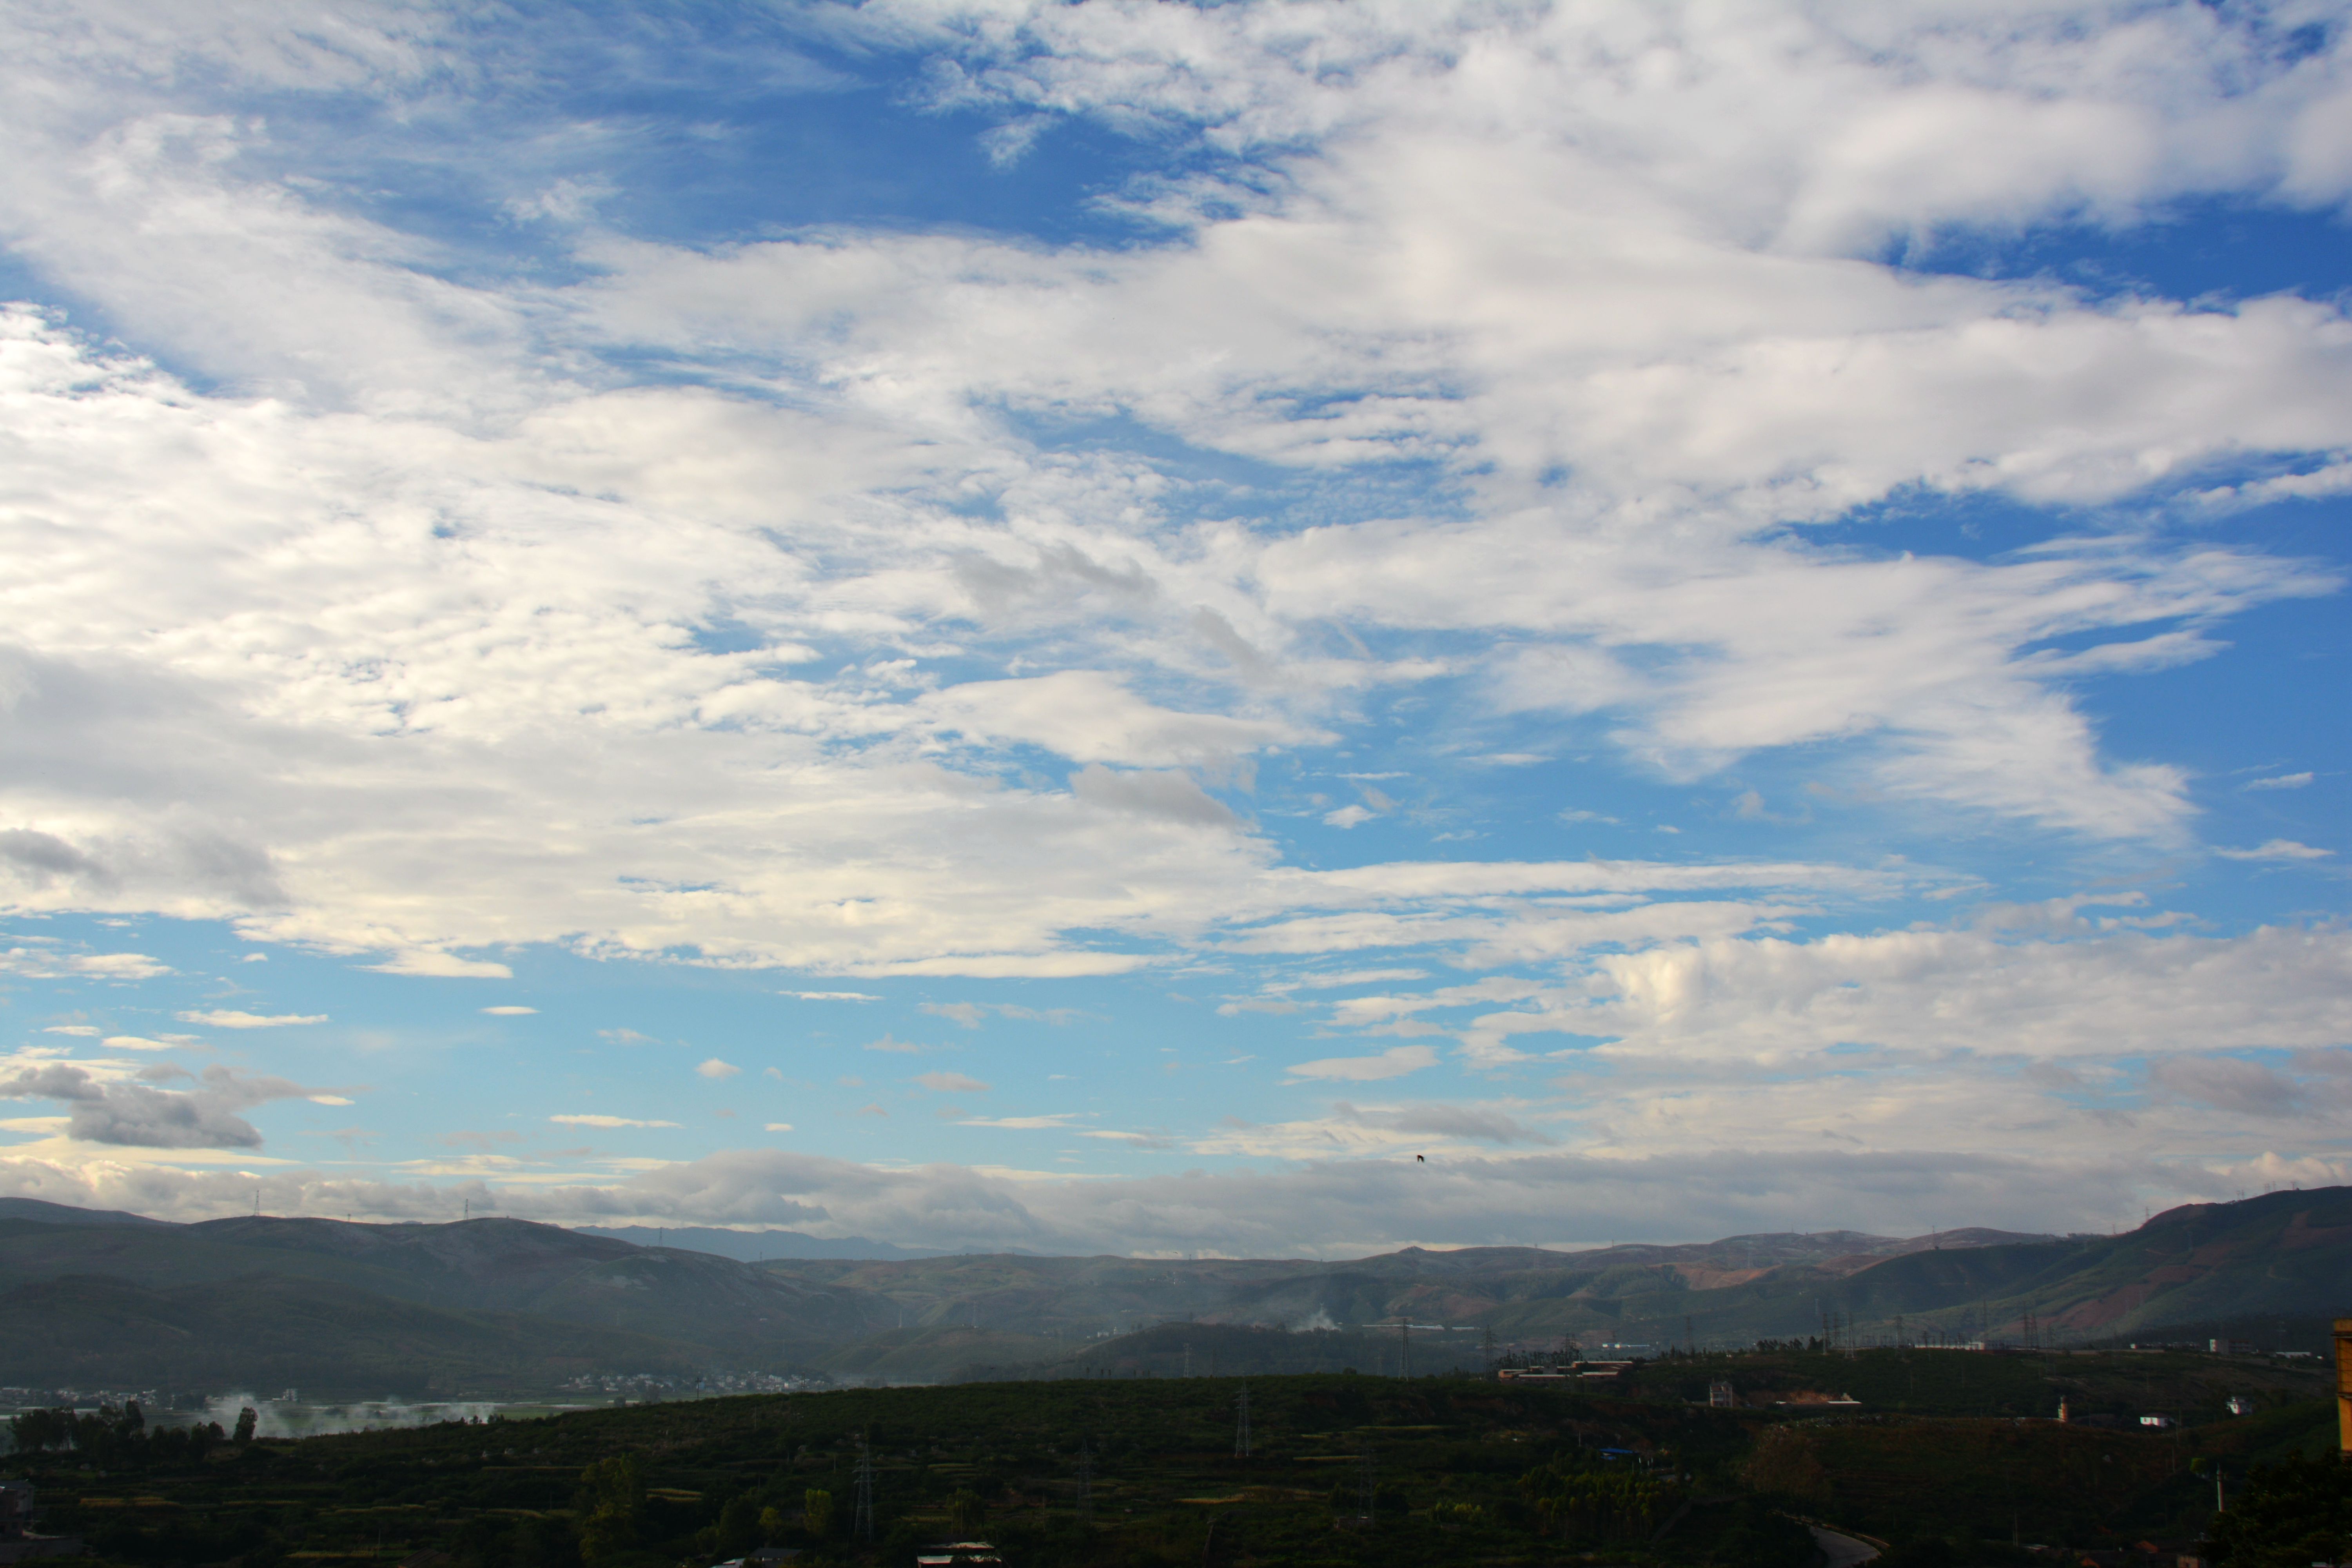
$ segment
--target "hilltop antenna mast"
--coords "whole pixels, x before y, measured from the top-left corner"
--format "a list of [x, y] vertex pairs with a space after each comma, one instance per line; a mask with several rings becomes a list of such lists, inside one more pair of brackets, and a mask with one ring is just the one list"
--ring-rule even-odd
[[856, 1479], [856, 1510], [853, 1531], [853, 1538], [870, 1545], [874, 1537], [873, 1498], [873, 1473], [870, 1451], [866, 1435], [861, 1433], [859, 1436], [858, 1461]]
[[1252, 1445], [1250, 1420], [1249, 1393], [1245, 1384], [1239, 1392], [1237, 1399], [1237, 1420], [1234, 1454], [1236, 1458], [1246, 1458], [1251, 1456]]

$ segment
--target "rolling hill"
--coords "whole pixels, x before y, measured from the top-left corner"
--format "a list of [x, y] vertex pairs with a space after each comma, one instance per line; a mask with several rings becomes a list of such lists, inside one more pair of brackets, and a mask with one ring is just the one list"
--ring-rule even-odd
[[71, 1276], [0, 1292], [0, 1384], [31, 1388], [81, 1387], [273, 1391], [287, 1386], [413, 1399], [534, 1392], [580, 1374], [613, 1367], [688, 1377], [710, 1363], [711, 1352], [662, 1339], [514, 1314], [455, 1310], [422, 1306], [320, 1279], [257, 1274], [157, 1290], [114, 1279]]
[[163, 1226], [73, 1226], [30, 1220], [0, 1220], [0, 1290], [74, 1277], [100, 1277], [157, 1292], [258, 1277], [309, 1281], [410, 1305], [450, 1311], [516, 1314], [691, 1345], [740, 1363], [794, 1362], [888, 1321], [888, 1305], [841, 1286], [802, 1285], [708, 1253], [646, 1247], [522, 1221], [484, 1218], [450, 1225], [374, 1225], [262, 1216]]
[[2055, 1237], [1974, 1229], [1896, 1239], [1844, 1232], [1762, 1235], [1675, 1247], [1632, 1245], [1569, 1254], [1528, 1247], [1415, 1248], [1346, 1262], [961, 1256], [906, 1261], [769, 1260], [760, 1268], [800, 1282], [852, 1288], [889, 1304], [895, 1328], [964, 1327], [1073, 1341], [1180, 1320], [1303, 1329], [1359, 1327], [1397, 1321], [1490, 1328], [1507, 1343], [1738, 1344], [1834, 1333], [1856, 1343], [1914, 1338], [2021, 1340], [2029, 1312], [2043, 1342], [2085, 1343], [2175, 1325], [2210, 1327], [2318, 1319], [2352, 1307], [2352, 1189], [2332, 1188], [2175, 1209], [2123, 1236]]
[[[2315, 1349], [2328, 1317], [2352, 1309], [2352, 1187], [2178, 1207], [2122, 1236], [2051, 1237], [1974, 1229], [1899, 1239], [1844, 1232], [1764, 1235], [1681, 1246], [1629, 1245], [1570, 1254], [1528, 1247], [1414, 1248], [1349, 1261], [1062, 1258], [1009, 1255], [767, 1259], [759, 1263], [509, 1219], [400, 1226], [252, 1215], [180, 1226], [22, 1201], [0, 1215], [0, 1321], [14, 1341], [5, 1377], [28, 1383], [152, 1381], [131, 1366], [178, 1367], [166, 1381], [236, 1380], [373, 1389], [382, 1369], [446, 1339], [440, 1382], [557, 1382], [559, 1370], [771, 1369], [892, 1381], [940, 1381], [979, 1374], [1082, 1375], [1108, 1364], [1162, 1372], [1191, 1344], [1196, 1371], [1391, 1370], [1396, 1322], [1412, 1322], [1423, 1371], [1493, 1338], [1507, 1352], [1610, 1345], [1720, 1347], [1833, 1336], [1843, 1346], [1939, 1339], [2021, 1342], [2029, 1313], [2044, 1345], [2215, 1334]], [[266, 1310], [250, 1324], [216, 1316], [211, 1301], [286, 1302], [291, 1340], [272, 1341]], [[1161, 1331], [1182, 1323], [1239, 1334], [1226, 1349]], [[152, 1328], [92, 1336], [75, 1313]], [[349, 1379], [329, 1376], [336, 1334], [349, 1339]], [[278, 1370], [282, 1351], [313, 1370]]]

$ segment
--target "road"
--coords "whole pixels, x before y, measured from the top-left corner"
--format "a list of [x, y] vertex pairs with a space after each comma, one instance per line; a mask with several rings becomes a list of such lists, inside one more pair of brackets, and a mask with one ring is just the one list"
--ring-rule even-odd
[[1816, 1526], [1808, 1526], [1825, 1556], [1826, 1568], [1854, 1568], [1879, 1556], [1878, 1549], [1863, 1541]]

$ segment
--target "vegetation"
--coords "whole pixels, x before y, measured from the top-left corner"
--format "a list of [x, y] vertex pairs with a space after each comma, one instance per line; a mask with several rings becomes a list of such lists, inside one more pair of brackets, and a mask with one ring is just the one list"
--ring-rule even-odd
[[[929, 1542], [986, 1538], [1012, 1563], [1039, 1566], [1354, 1564], [1597, 1561], [1656, 1568], [1812, 1568], [1811, 1519], [1893, 1542], [1889, 1568], [1955, 1568], [2026, 1561], [2031, 1543], [2086, 1550], [2152, 1541], [2187, 1551], [2211, 1525], [2214, 1469], [2240, 1500], [2214, 1537], [2229, 1568], [2298, 1568], [2341, 1553], [2299, 1551], [2347, 1519], [2340, 1472], [2294, 1458], [2333, 1439], [2329, 1405], [2281, 1398], [2266, 1412], [2165, 1433], [1983, 1415], [1811, 1414], [1691, 1405], [1670, 1385], [1707, 1366], [1670, 1362], [1609, 1393], [1448, 1375], [1400, 1380], [1335, 1373], [1250, 1380], [1253, 1453], [1234, 1456], [1235, 1379], [1108, 1377], [735, 1397], [300, 1440], [163, 1437], [127, 1411], [19, 1416], [14, 1464], [42, 1490], [47, 1529], [84, 1532], [103, 1563], [286, 1565], [351, 1554], [395, 1562], [430, 1547], [465, 1567], [638, 1568], [715, 1562], [766, 1542], [802, 1549], [806, 1563], [906, 1564]], [[1906, 1358], [1895, 1351], [1831, 1358], [1853, 1377], [1894, 1378]], [[857, 1537], [860, 1458], [871, 1465], [873, 1539]], [[2124, 1373], [2076, 1363], [2068, 1373], [2090, 1384]], [[2043, 1359], [1973, 1356], [1985, 1378], [1998, 1362]]]
[[2307, 1563], [2340, 1562], [2352, 1553], [2352, 1468], [2335, 1456], [2298, 1457], [2254, 1469], [2211, 1532], [2214, 1560], [2225, 1568], [2305, 1568]]

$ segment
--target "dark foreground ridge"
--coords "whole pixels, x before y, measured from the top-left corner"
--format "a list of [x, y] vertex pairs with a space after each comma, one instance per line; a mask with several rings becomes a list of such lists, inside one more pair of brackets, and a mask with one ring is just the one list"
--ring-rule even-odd
[[[2046, 1237], [1974, 1229], [1899, 1239], [1845, 1232], [1759, 1235], [1685, 1246], [1625, 1246], [1571, 1254], [1528, 1247], [1416, 1248], [1345, 1262], [961, 1255], [908, 1258], [740, 1258], [508, 1219], [401, 1226], [256, 1215], [180, 1226], [26, 1200], [0, 1200], [0, 1385], [198, 1391], [295, 1386], [330, 1396], [508, 1397], [636, 1379], [680, 1389], [712, 1377], [917, 1381], [1089, 1375], [1101, 1370], [1239, 1374], [1484, 1367], [1494, 1349], [1541, 1352], [1571, 1336], [1588, 1351], [1628, 1354], [1819, 1338], [1847, 1346], [1937, 1342], [2063, 1347], [2222, 1337], [2273, 1349], [2324, 1349], [2326, 1320], [2352, 1300], [2352, 1188], [2323, 1188], [2175, 1209], [2123, 1236]], [[743, 1232], [739, 1251], [783, 1246]]]
[[[2213, 1531], [2216, 1473], [2238, 1502], [2223, 1568], [2266, 1568], [2311, 1511], [2352, 1504], [2342, 1469], [2258, 1470], [2332, 1444], [2333, 1412], [2315, 1371], [2294, 1375], [2176, 1352], [2021, 1356], [1891, 1350], [1666, 1361], [1635, 1369], [1604, 1389], [1465, 1376], [1383, 1379], [1345, 1373], [1233, 1380], [1104, 1378], [747, 1396], [288, 1441], [144, 1436], [126, 1413], [16, 1427], [24, 1439], [60, 1446], [8, 1460], [46, 1506], [41, 1530], [83, 1536], [101, 1563], [267, 1567], [342, 1559], [476, 1568], [651, 1568], [789, 1552], [803, 1563], [914, 1564], [919, 1555], [1071, 1568], [1472, 1563], [1818, 1568], [1811, 1521], [1889, 1545], [1888, 1568], [2161, 1564]], [[1883, 1386], [1943, 1398], [1972, 1374], [2026, 1404], [2064, 1389], [2078, 1405], [2138, 1411], [2148, 1394], [2174, 1402], [2187, 1424], [2162, 1429], [2012, 1417], [1816, 1412], [1770, 1396]], [[1738, 1396], [1768, 1403], [1719, 1409], [1682, 1395], [1737, 1377]]]

